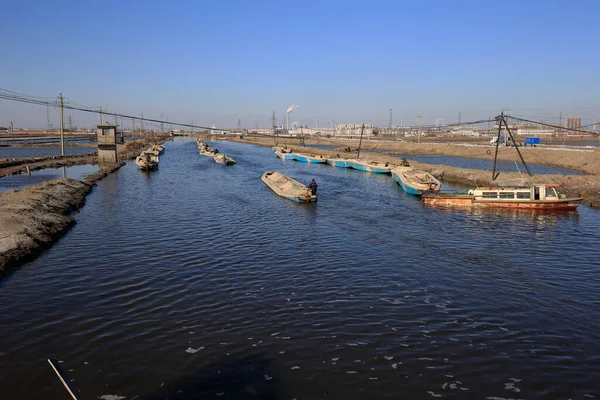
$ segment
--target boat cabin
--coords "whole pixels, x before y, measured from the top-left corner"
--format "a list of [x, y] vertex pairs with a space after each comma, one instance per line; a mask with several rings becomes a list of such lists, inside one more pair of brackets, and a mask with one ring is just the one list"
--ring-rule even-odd
[[533, 201], [556, 200], [566, 197], [557, 192], [558, 185], [535, 185], [530, 187], [478, 187], [469, 191], [469, 194], [473, 196], [474, 200], [495, 201], [508, 201], [512, 200], [519, 201]]

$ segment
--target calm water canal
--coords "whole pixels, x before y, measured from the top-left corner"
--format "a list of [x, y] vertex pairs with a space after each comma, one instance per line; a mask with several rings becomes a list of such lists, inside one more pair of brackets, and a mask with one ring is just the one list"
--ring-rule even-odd
[[[45, 361], [49, 357], [60, 359], [85, 400], [114, 394], [129, 399], [224, 399], [331, 399], [515, 398], [583, 399], [600, 396], [600, 280], [598, 256], [600, 213], [583, 206], [575, 213], [490, 212], [425, 208], [420, 201], [403, 193], [390, 177], [325, 166], [277, 160], [270, 148], [223, 142], [211, 144], [238, 161], [228, 168], [199, 155], [194, 142], [169, 142], [158, 171], [148, 174], [137, 170], [132, 162], [98, 184], [76, 217], [78, 224], [53, 247], [0, 282], [0, 399], [66, 399], [66, 393]], [[305, 206], [279, 198], [260, 182], [261, 173], [272, 168], [307, 183], [314, 177], [319, 184], [319, 203]]]

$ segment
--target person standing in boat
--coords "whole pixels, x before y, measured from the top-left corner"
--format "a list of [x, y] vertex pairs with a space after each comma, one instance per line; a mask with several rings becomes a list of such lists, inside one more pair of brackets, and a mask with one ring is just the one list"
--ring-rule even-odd
[[311, 182], [307, 187], [307, 188], [311, 190], [311, 194], [314, 195], [318, 194], [317, 193], [317, 190], [318, 186], [314, 178], [313, 178]]

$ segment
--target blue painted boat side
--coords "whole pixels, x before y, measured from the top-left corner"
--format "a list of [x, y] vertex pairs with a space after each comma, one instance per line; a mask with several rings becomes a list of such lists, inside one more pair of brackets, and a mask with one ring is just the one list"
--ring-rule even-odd
[[276, 156], [279, 158], [287, 160], [293, 160], [295, 159], [295, 155], [292, 153], [276, 153]]
[[345, 168], [350, 168], [352, 165], [351, 161], [345, 160], [336, 160], [328, 159], [327, 162], [329, 164], [336, 167]]
[[360, 170], [366, 172], [389, 174], [390, 170], [389, 169], [384, 167], [368, 166], [353, 162], [352, 164], [351, 162], [351, 167], [354, 169]]
[[392, 176], [395, 182], [397, 182], [404, 191], [408, 194], [420, 196], [422, 194], [421, 190], [415, 188], [407, 184], [394, 172], [392, 172]]
[[301, 162], [310, 163], [325, 163], [326, 161], [326, 159], [320, 159], [312, 157], [302, 156], [304, 155], [295, 154], [294, 159]]

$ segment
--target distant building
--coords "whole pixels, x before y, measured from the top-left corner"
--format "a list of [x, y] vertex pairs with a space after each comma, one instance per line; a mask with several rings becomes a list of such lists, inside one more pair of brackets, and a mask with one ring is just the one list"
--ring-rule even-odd
[[525, 126], [527, 127], [519, 128], [517, 131], [517, 135], [530, 136], [530, 137], [554, 135], [555, 131], [553, 129], [547, 128], [535, 127]]
[[2, 127], [0, 127], [0, 131], [8, 131], [8, 128]]
[[565, 121], [565, 126], [567, 129], [580, 130], [581, 130], [582, 126], [582, 122], [581, 118], [577, 117], [567, 117]]

